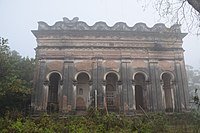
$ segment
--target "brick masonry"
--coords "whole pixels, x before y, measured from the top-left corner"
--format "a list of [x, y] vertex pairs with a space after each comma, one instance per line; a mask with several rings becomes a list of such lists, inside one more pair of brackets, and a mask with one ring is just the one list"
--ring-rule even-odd
[[[155, 112], [162, 111], [178, 112], [188, 110], [189, 106], [188, 101], [188, 88], [184, 60], [182, 44], [182, 40], [187, 34], [181, 33], [179, 25], [174, 25], [168, 28], [163, 24], [157, 24], [150, 28], [143, 23], [139, 23], [132, 27], [128, 27], [125, 23], [120, 22], [111, 27], [107, 26], [104, 22], [98, 22], [92, 26], [88, 26], [85, 22], [79, 21], [76, 17], [72, 20], [65, 18], [63, 21], [57, 22], [52, 26], [50, 26], [44, 22], [39, 22], [38, 30], [31, 31], [37, 39], [36, 58], [38, 62], [37, 66], [35, 70], [34, 88], [32, 96], [32, 107], [35, 112], [57, 111], [64, 114], [72, 112], [76, 112], [82, 110], [86, 110], [90, 107], [104, 108], [109, 111], [128, 113], [136, 113], [142, 110]], [[112, 82], [108, 81], [111, 73], [117, 77], [117, 81], [111, 78]], [[58, 82], [56, 87], [52, 88], [52, 84]], [[164, 78], [163, 74], [167, 74], [169, 78]], [[85, 81], [84, 74], [89, 78]], [[140, 95], [141, 100], [135, 98]], [[108, 86], [114, 89], [109, 91]], [[57, 74], [59, 78], [52, 77]], [[83, 94], [78, 90], [83, 89]], [[138, 76], [141, 79], [134, 79]], [[141, 81], [143, 85], [137, 83]]]

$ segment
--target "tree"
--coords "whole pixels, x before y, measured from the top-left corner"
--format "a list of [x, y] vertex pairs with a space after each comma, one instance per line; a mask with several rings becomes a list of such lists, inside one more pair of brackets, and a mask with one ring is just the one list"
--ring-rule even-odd
[[188, 83], [190, 98], [190, 103], [194, 104], [196, 105], [191, 108], [197, 107], [195, 108], [198, 110], [199, 110], [200, 104], [200, 98], [199, 100], [200, 92], [200, 70], [194, 69], [192, 66], [186, 65], [187, 76], [188, 78]]
[[198, 0], [187, 0], [188, 3], [197, 11], [198, 11], [199, 14], [200, 12], [200, 1]]
[[[200, 1], [198, 0], [155, 0], [157, 1], [152, 1], [154, 2], [153, 5], [156, 10], [159, 14], [160, 15], [160, 19], [164, 19], [163, 18], [169, 22], [174, 24], [175, 23], [181, 24], [186, 26], [187, 27], [189, 32], [195, 33], [199, 34], [200, 22]], [[145, 3], [147, 3], [146, 0], [145, 1]], [[151, 1], [149, 0], [149, 2], [153, 2]], [[142, 1], [144, 0], [140, 0]]]
[[200, 70], [195, 69], [191, 66], [190, 65], [186, 65], [186, 69], [188, 78], [188, 82], [189, 88], [190, 91], [194, 91], [196, 88], [200, 89]]
[[11, 51], [8, 45], [8, 40], [3, 38], [0, 38], [0, 110], [0, 115], [4, 114], [7, 111], [23, 111], [30, 105], [31, 87], [31, 82], [33, 78], [34, 60], [35, 59], [23, 58], [21, 57], [17, 51]]
[[25, 80], [27, 87], [31, 87], [32, 85], [33, 76], [35, 65], [35, 60], [32, 58], [25, 57], [21, 57], [19, 53], [18, 52], [14, 50], [15, 51], [11, 51], [12, 63], [12, 69], [15, 69], [16, 76], [17, 74], [19, 78], [23, 80]]

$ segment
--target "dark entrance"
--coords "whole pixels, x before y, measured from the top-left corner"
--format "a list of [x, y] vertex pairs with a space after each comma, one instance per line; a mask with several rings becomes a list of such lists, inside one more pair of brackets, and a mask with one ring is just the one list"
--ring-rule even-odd
[[136, 110], [146, 109], [144, 97], [144, 93], [146, 88], [145, 82], [145, 78], [144, 74], [140, 73], [138, 73], [136, 74], [134, 80], [135, 78], [135, 96], [136, 106]]
[[47, 111], [50, 113], [58, 112], [59, 110], [58, 95], [58, 89], [60, 82], [61, 78], [59, 74], [57, 73], [52, 73], [51, 75], [50, 73], [49, 82], [49, 89], [48, 98]]
[[140, 110], [142, 106], [142, 108], [144, 108], [143, 101], [143, 89], [141, 85], [136, 85], [135, 88], [135, 92], [136, 96], [135, 94], [136, 106], [136, 110]]
[[172, 112], [173, 110], [172, 94], [172, 88], [170, 83], [172, 78], [170, 74], [166, 73], [165, 72], [162, 76], [163, 83], [163, 87], [165, 99], [166, 108], [166, 112]]
[[89, 77], [87, 73], [83, 72], [79, 74], [77, 78], [78, 86], [77, 84], [76, 100], [76, 110], [78, 111], [82, 111], [80, 110], [84, 111], [86, 110], [89, 103], [88, 103], [90, 99], [89, 98]]
[[116, 74], [114, 73], [109, 73], [106, 77], [106, 103], [108, 111], [119, 111], [119, 95], [117, 91], [117, 84], [118, 78]]

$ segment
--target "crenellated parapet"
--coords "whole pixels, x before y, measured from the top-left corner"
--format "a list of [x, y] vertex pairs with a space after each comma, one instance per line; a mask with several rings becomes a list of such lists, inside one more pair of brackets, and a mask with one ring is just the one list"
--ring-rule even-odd
[[122, 22], [118, 22], [112, 26], [111, 27], [109, 26], [104, 22], [100, 21], [101, 22], [96, 22], [94, 25], [90, 26], [86, 23], [82, 21], [81, 20], [80, 22], [78, 17], [76, 17], [71, 20], [67, 19], [69, 18], [64, 17], [63, 20], [64, 21], [59, 21], [54, 24], [55, 25], [50, 26], [46, 23], [42, 21], [38, 22], [38, 30], [72, 30], [91, 31], [126, 31], [145, 32], [150, 32], [169, 33], [181, 33], [180, 25], [179, 24], [175, 24], [169, 28], [166, 27], [165, 24], [161, 23], [156, 24], [152, 27], [151, 28], [149, 27], [144, 23], [138, 23], [133, 26], [134, 27], [129, 27], [126, 23]]

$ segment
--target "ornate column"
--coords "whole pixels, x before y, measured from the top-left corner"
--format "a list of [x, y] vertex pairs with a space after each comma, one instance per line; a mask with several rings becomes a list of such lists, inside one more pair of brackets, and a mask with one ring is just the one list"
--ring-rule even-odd
[[93, 82], [92, 87], [93, 85], [94, 94], [96, 93], [97, 91], [97, 95], [94, 95], [94, 96], [94, 100], [96, 98], [95, 96], [97, 96], [97, 100], [94, 102], [98, 101], [96, 106], [98, 106], [98, 108], [103, 108], [103, 96], [102, 87], [102, 83], [101, 85], [103, 78], [103, 71], [102, 62], [103, 60], [101, 56], [100, 58], [101, 54], [99, 56], [99, 53], [95, 53], [97, 54], [96, 57], [92, 58], [93, 59], [92, 68], [92, 72]]
[[161, 85], [160, 89], [161, 87], [161, 91], [162, 105], [162, 110], [165, 111], [166, 107], [165, 96], [165, 92], [163, 87], [164, 83], [163, 80], [160, 80], [160, 87]]
[[48, 82], [47, 80], [43, 82], [43, 93], [42, 91], [43, 95], [43, 98], [42, 103], [43, 101], [42, 110], [46, 112], [47, 110], [48, 98], [49, 84], [49, 80]]
[[63, 103], [63, 112], [68, 112], [75, 108], [74, 103], [73, 91], [74, 89], [73, 81], [74, 77], [74, 61], [71, 59], [67, 59], [64, 61], [63, 70], [63, 101], [62, 99]]
[[177, 100], [177, 106], [178, 110], [176, 111], [181, 111], [187, 109], [188, 109], [189, 105], [188, 92], [188, 86], [186, 76], [187, 78], [185, 70], [183, 63], [184, 64], [183, 62], [179, 61], [175, 61], [175, 67], [177, 88], [176, 94]]
[[61, 80], [58, 87], [58, 99], [59, 107], [59, 111], [62, 112], [63, 104], [63, 81]]
[[34, 111], [43, 111], [44, 107], [43, 105], [44, 103], [43, 99], [44, 95], [44, 84], [46, 72], [46, 61], [44, 60], [39, 60], [38, 65], [39, 69], [38, 73], [39, 71], [39, 73], [36, 78], [36, 80], [34, 84], [35, 84], [35, 92], [33, 92], [35, 96], [34, 99], [35, 97], [34, 106]]
[[68, 67], [68, 61], [64, 61], [63, 66], [63, 80], [62, 78], [63, 82], [63, 86], [62, 97], [62, 112], [65, 113], [66, 113], [71, 110], [71, 104], [69, 102], [69, 95], [68, 97], [69, 93], [69, 82], [68, 84], [69, 80]]
[[151, 93], [150, 90], [151, 86], [151, 82], [152, 81], [148, 80], [146, 81], [145, 81], [147, 92], [146, 90], [147, 95], [146, 93], [147, 97], [146, 105], [147, 104], [146, 106], [148, 111], [151, 111], [152, 109], [152, 107], [150, 102], [151, 96], [150, 98], [151, 94], [150, 96]]
[[75, 110], [76, 110], [76, 97], [77, 93], [76, 95], [77, 89], [77, 85], [78, 85], [77, 81], [73, 81], [73, 89], [72, 96], [73, 94], [72, 98], [73, 96], [72, 103], [72, 109]]
[[174, 81], [172, 81], [170, 82], [171, 88], [172, 101], [173, 109], [173, 113], [175, 111], [176, 107], [176, 82]]
[[159, 72], [158, 61], [156, 60], [151, 60], [149, 63], [149, 68], [150, 80], [152, 81], [151, 88], [151, 98], [150, 102], [151, 100], [152, 109], [153, 111], [157, 111], [161, 110], [162, 102], [161, 95], [160, 80]]
[[120, 77], [123, 82], [122, 81], [123, 95], [123, 107], [124, 105], [123, 110], [126, 111], [124, 110], [128, 111], [127, 109], [129, 108], [127, 107], [129, 104], [129, 100], [128, 89], [129, 91], [128, 84], [129, 77], [128, 66], [128, 61], [126, 60], [122, 60], [121, 63], [121, 75]]
[[88, 104], [87, 103], [88, 107], [87, 108], [91, 106], [92, 102], [92, 98], [91, 100], [92, 96], [91, 93], [92, 95], [92, 81], [89, 81], [89, 89], [88, 102], [87, 100]]
[[136, 110], [136, 106], [135, 95], [135, 80], [132, 80], [132, 89], [133, 101], [133, 109]]
[[106, 97], [106, 81], [102, 81], [102, 86], [103, 90], [102, 94], [103, 92], [103, 108], [107, 110], [107, 106]]
[[125, 52], [122, 52], [121, 59], [121, 66], [120, 70], [121, 68], [120, 81], [121, 79], [120, 85], [122, 86], [123, 100], [123, 111], [125, 112], [129, 112], [133, 107], [132, 108], [133, 103], [132, 88], [131, 84], [132, 76], [131, 72], [132, 68], [130, 65], [131, 61], [130, 55]]
[[120, 102], [119, 107], [119, 112], [124, 112], [124, 99], [122, 98], [124, 98], [122, 86], [122, 81], [121, 80], [117, 82], [117, 88], [119, 95], [120, 99], [119, 97], [119, 104]]

